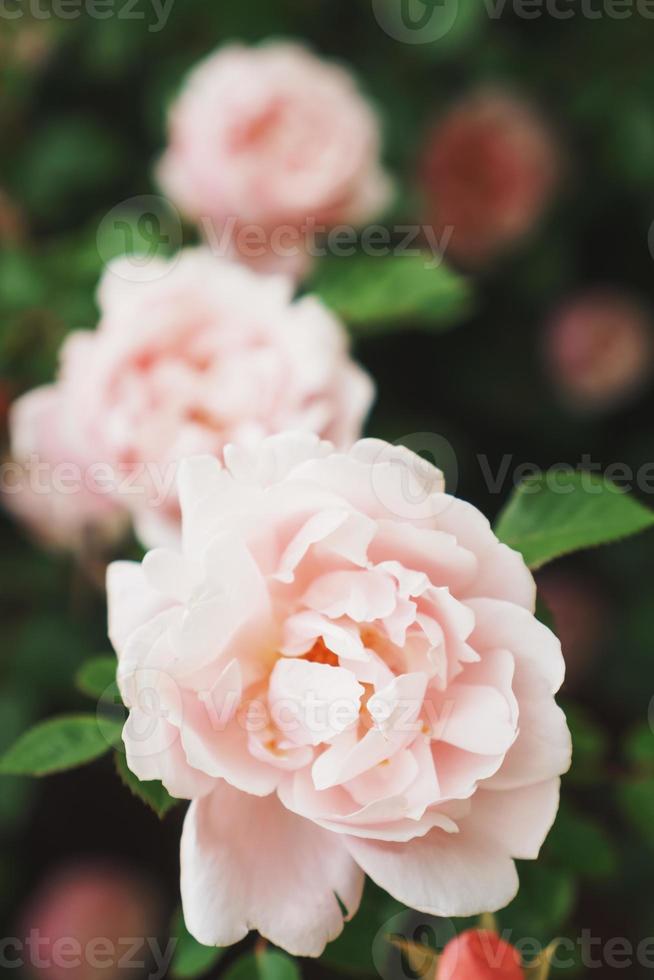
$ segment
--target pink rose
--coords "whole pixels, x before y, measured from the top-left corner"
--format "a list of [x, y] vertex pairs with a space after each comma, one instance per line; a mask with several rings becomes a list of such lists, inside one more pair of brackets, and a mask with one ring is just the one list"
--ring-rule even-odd
[[144, 971], [138, 969], [138, 962], [151, 956], [151, 944], [161, 928], [162, 910], [152, 882], [116, 866], [96, 861], [92, 863], [72, 864], [46, 875], [23, 913], [23, 956], [29, 975], [44, 980], [115, 980], [142, 977]]
[[514, 97], [490, 91], [480, 91], [452, 108], [430, 135], [422, 155], [420, 177], [429, 215], [442, 241], [447, 242], [448, 230], [452, 235], [445, 248], [462, 263], [475, 264], [483, 262], [530, 231], [549, 201], [558, 171], [557, 150], [547, 129], [530, 107]]
[[[293, 286], [288, 278], [259, 276], [242, 266], [214, 259], [206, 249], [187, 249], [168, 262], [155, 260], [140, 269], [141, 281], [133, 281], [138, 270], [129, 259], [118, 260], [107, 269], [99, 288], [100, 321], [97, 330], [72, 333], [62, 348], [60, 375], [55, 385], [22, 398], [14, 409], [12, 430], [14, 458], [25, 459], [28, 447], [50, 462], [87, 461], [109, 468], [113, 499], [133, 513], [137, 530], [148, 544], [177, 534], [179, 515], [174, 485], [177, 460], [190, 454], [209, 453], [219, 456], [226, 442], [254, 444], [266, 435], [289, 428], [316, 432], [345, 448], [358, 437], [374, 391], [369, 377], [349, 358], [347, 336], [341, 323], [313, 296], [292, 302]], [[80, 520], [100, 504], [107, 507], [107, 494], [81, 493], [68, 496], [66, 506], [76, 506]], [[58, 440], [23, 439], [29, 416], [46, 430], [66, 437]], [[62, 534], [69, 529], [63, 515], [53, 523]], [[83, 467], [85, 485], [93, 485], [91, 466]], [[54, 493], [52, 515], [61, 502]]]
[[181, 887], [187, 926], [202, 944], [231, 945], [253, 928], [293, 954], [317, 956], [343, 927], [342, 903], [351, 918], [359, 903], [365, 873], [404, 904], [437, 916], [470, 915], [506, 905], [518, 887], [513, 858], [534, 858], [557, 812], [560, 774], [570, 765], [570, 739], [564, 716], [553, 700], [565, 672], [559, 642], [534, 616], [535, 584], [520, 555], [498, 542], [487, 521], [474, 507], [445, 494], [441, 472], [408, 450], [375, 440], [361, 440], [345, 455], [312, 435], [284, 434], [266, 440], [256, 452], [227, 446], [224, 467], [208, 456], [185, 461], [180, 471], [183, 550], [151, 550], [141, 565], [125, 561], [109, 566], [109, 632], [119, 658], [118, 680], [130, 713], [124, 732], [128, 764], [140, 779], [161, 779], [173, 795], [191, 799], [181, 843]]
[[90, 446], [82, 448], [78, 435], [79, 418], [64, 409], [64, 392], [55, 384], [37, 388], [14, 401], [9, 412], [9, 424], [13, 462], [7, 465], [2, 500], [8, 511], [25, 524], [42, 545], [55, 549], [72, 549], [81, 553], [98, 546], [110, 545], [123, 536], [127, 527], [126, 515], [109, 488], [93, 475], [98, 458]]
[[307, 268], [304, 225], [307, 221], [330, 227], [340, 223], [360, 224], [379, 213], [389, 201], [389, 182], [379, 164], [380, 138], [378, 119], [347, 70], [317, 57], [297, 43], [270, 43], [256, 48], [229, 45], [203, 61], [191, 73], [169, 116], [169, 146], [159, 164], [158, 177], [162, 188], [185, 215], [198, 222], [222, 254], [237, 254], [244, 260], [270, 270], [288, 266], [297, 274]]
[[566, 402], [577, 411], [600, 411], [612, 408], [639, 391], [652, 374], [653, 352], [651, 317], [643, 306], [631, 295], [608, 289], [596, 289], [577, 296], [558, 309], [550, 320], [545, 332], [545, 357], [552, 380]]

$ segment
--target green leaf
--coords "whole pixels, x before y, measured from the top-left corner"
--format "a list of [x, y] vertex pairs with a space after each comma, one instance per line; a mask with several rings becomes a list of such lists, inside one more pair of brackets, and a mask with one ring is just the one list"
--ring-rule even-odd
[[262, 952], [247, 955], [238, 960], [224, 975], [220, 980], [300, 980], [300, 972], [296, 963], [287, 956], [275, 950], [267, 950]]
[[625, 495], [619, 488], [595, 474], [552, 470], [521, 483], [498, 519], [496, 532], [501, 541], [522, 554], [528, 566], [534, 570], [553, 559], [574, 551], [616, 541], [654, 526], [654, 514], [631, 496]]
[[[33, 706], [29, 692], [18, 686], [7, 686], [5, 681], [5, 689], [0, 691], [0, 751], [11, 744], [32, 723]], [[35, 787], [33, 781], [28, 778], [4, 776], [0, 796], [0, 834], [5, 835], [24, 822]]]
[[441, 263], [435, 268], [428, 266], [434, 258], [426, 252], [424, 256], [383, 256], [358, 255], [347, 258], [326, 258], [320, 263], [311, 291], [317, 293], [323, 301], [361, 335], [385, 332], [392, 328], [394, 322], [403, 320], [438, 329], [449, 327], [469, 314], [471, 307], [471, 290], [466, 280]]
[[116, 752], [115, 761], [116, 770], [123, 783], [132, 793], [152, 809], [159, 818], [163, 818], [171, 808], [177, 805], [180, 801], [170, 796], [161, 782], [157, 780], [140, 781], [132, 772], [127, 765], [125, 755], [121, 752]]
[[76, 675], [75, 680], [76, 687], [83, 693], [94, 698], [104, 698], [112, 701], [117, 693], [116, 682], [116, 658], [112, 656], [97, 656], [89, 659], [81, 666]]
[[21, 736], [0, 758], [0, 774], [41, 776], [77, 767], [98, 758], [120, 741], [122, 723], [103, 717], [100, 722], [94, 715], [70, 715], [50, 719], [37, 725]]
[[174, 918], [171, 928], [171, 935], [177, 939], [175, 952], [171, 967], [171, 976], [177, 980], [190, 980], [207, 972], [223, 956], [225, 949], [218, 947], [206, 947], [199, 943], [191, 936], [186, 927], [181, 908]]

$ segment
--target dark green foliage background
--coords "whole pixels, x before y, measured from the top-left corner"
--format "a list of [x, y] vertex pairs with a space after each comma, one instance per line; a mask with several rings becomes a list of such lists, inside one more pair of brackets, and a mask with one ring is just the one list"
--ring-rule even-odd
[[[653, 387], [613, 415], [579, 418], [561, 408], [542, 368], [542, 323], [556, 303], [579, 288], [605, 283], [625, 288], [651, 304], [654, 264], [647, 239], [654, 213], [654, 22], [640, 17], [585, 19], [579, 11], [570, 20], [522, 20], [509, 10], [493, 20], [480, 0], [462, 0], [455, 30], [435, 44], [401, 45], [381, 31], [366, 0], [175, 0], [165, 29], [154, 33], [151, 8], [140, 0], [145, 19], [0, 20], [0, 185], [22, 213], [23, 238], [0, 252], [0, 394], [3, 402], [53, 375], [58, 344], [68, 328], [94, 325], [93, 291], [103, 263], [95, 240], [100, 220], [114, 205], [135, 195], [154, 193], [150, 169], [164, 142], [165, 107], [188, 67], [225, 40], [295, 36], [353, 67], [384, 118], [386, 162], [399, 183], [397, 217], [421, 220], [412, 172], [425, 127], [452, 101], [479, 83], [493, 83], [526, 94], [544, 109], [565, 149], [566, 175], [554, 205], [530, 239], [473, 278], [475, 306], [452, 332], [420, 332], [409, 315], [391, 331], [371, 331], [357, 342], [356, 354], [376, 378], [380, 392], [368, 432], [394, 440], [422, 432], [437, 432], [453, 446], [458, 466], [458, 492], [494, 518], [510, 494], [510, 482], [491, 495], [478, 456], [485, 454], [494, 473], [504, 454], [545, 467], [561, 461], [577, 465], [585, 453], [604, 468], [617, 460], [635, 468], [654, 459]], [[554, 935], [628, 937], [634, 944], [654, 933], [654, 740], [647, 720], [654, 679], [654, 541], [651, 534], [560, 562], [591, 580], [605, 604], [607, 626], [582, 684], [563, 694], [571, 712], [576, 752], [573, 770], [565, 780], [561, 815], [538, 864], [523, 866], [521, 895], [499, 918], [515, 939], [530, 936], [547, 943]], [[84, 769], [37, 782], [3, 776], [0, 788], [0, 898], [4, 935], [13, 935], [20, 904], [45, 870], [68, 857], [99, 853], [133, 861], [155, 874], [172, 912], [177, 903], [177, 842], [182, 813], [177, 808], [161, 822], [123, 787], [109, 757]], [[73, 693], [73, 678], [84, 659], [107, 651], [103, 601], [85, 573], [68, 560], [44, 555], [3, 516], [0, 576], [4, 604], [0, 675], [0, 749], [32, 723], [57, 711], [88, 710], [88, 699]], [[403, 910], [369, 887], [363, 910], [319, 964], [301, 963], [303, 977], [333, 977], [337, 972], [375, 975], [370, 956], [381, 926]], [[35, 66], [23, 55], [18, 34], [28, 28], [46, 52]], [[216, 977], [229, 968], [233, 953], [210, 970]]]

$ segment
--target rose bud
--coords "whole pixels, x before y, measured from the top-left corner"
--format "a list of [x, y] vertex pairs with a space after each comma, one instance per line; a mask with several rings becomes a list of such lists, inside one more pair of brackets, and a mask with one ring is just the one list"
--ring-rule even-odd
[[557, 151], [549, 132], [538, 116], [528, 105], [509, 95], [482, 90], [454, 106], [428, 136], [419, 167], [419, 177], [427, 208], [427, 218], [432, 223], [444, 250], [462, 263], [474, 265], [482, 263], [530, 231], [539, 218], [550, 198], [558, 170]]
[[444, 949], [439, 961], [435, 980], [525, 980], [525, 973], [518, 951], [493, 931], [481, 929], [471, 929], [462, 933], [450, 941]]
[[108, 570], [109, 635], [119, 658], [117, 680], [130, 716], [123, 730], [128, 767], [142, 780], [161, 779], [172, 795], [190, 800], [181, 841], [181, 890], [186, 926], [203, 945], [230, 946], [252, 930], [295, 955], [318, 956], [359, 908], [365, 873], [403, 905], [441, 917], [474, 915], [506, 906], [519, 888], [514, 859], [535, 859], [558, 810], [560, 775], [569, 767], [571, 748], [566, 719], [554, 699], [565, 674], [559, 641], [534, 615], [535, 583], [521, 555], [499, 542], [486, 518], [471, 505], [446, 493], [442, 472], [404, 447], [367, 438], [344, 452], [308, 433], [282, 433], [252, 448], [227, 445], [222, 464], [211, 455], [185, 459], [178, 471], [183, 533], [179, 547], [150, 550], [141, 563], [116, 562]]
[[297, 43], [268, 43], [258, 47], [229, 46], [208, 57], [191, 72], [169, 115], [169, 145], [157, 169], [160, 186], [185, 216], [198, 223], [213, 249], [223, 256], [234, 256], [264, 271], [282, 271], [298, 276], [309, 269], [310, 261], [305, 249], [314, 231], [325, 230], [339, 224], [360, 225], [381, 212], [389, 200], [390, 184], [380, 165], [380, 130], [378, 118], [358, 89], [355, 80], [346, 69], [322, 60]]
[[175, 488], [175, 471], [180, 458], [199, 452], [220, 456], [227, 442], [255, 445], [267, 435], [288, 429], [316, 432], [345, 448], [358, 438], [373, 397], [371, 378], [350, 358], [348, 338], [343, 324], [314, 296], [293, 300], [294, 284], [287, 277], [258, 275], [244, 266], [214, 258], [207, 249], [185, 249], [168, 261], [154, 259], [141, 268], [125, 257], [108, 266], [99, 288], [100, 323], [95, 331], [76, 331], [68, 336], [61, 351], [59, 376], [54, 384], [37, 389], [14, 403], [11, 418], [13, 460], [30, 465], [46, 488], [35, 494], [35, 479], [21, 481], [26, 491], [4, 494], [12, 510], [48, 534], [72, 541], [90, 525], [114, 526], [116, 512], [132, 514], [138, 535], [149, 545], [176, 539], [179, 533], [179, 510]]
[[122, 977], [142, 976], [142, 970], [128, 964], [149, 959], [152, 950], [147, 938], [154, 940], [158, 935], [160, 912], [159, 903], [151, 886], [136, 874], [99, 863], [70, 866], [45, 878], [30, 901], [24, 919], [24, 944], [22, 956], [31, 974], [41, 980], [118, 980]]
[[565, 402], [578, 411], [598, 411], [612, 408], [635, 394], [650, 377], [652, 369], [652, 327], [649, 314], [632, 296], [618, 292], [598, 289], [578, 296], [559, 308], [550, 319], [545, 331], [545, 358], [551, 379]]

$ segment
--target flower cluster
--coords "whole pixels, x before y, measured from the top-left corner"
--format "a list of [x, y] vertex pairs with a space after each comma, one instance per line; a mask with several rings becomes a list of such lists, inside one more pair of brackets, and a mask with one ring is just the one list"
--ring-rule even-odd
[[[469, 916], [507, 905], [519, 887], [514, 859], [535, 859], [557, 812], [560, 776], [570, 764], [570, 735], [554, 698], [565, 672], [559, 641], [535, 616], [535, 584], [521, 556], [500, 542], [479, 510], [447, 493], [441, 472], [407, 449], [360, 437], [374, 391], [370, 377], [351, 359], [345, 327], [316, 296], [295, 294], [308, 257], [265, 254], [254, 271], [233, 248], [229, 258], [215, 256], [206, 244], [141, 266], [123, 257], [108, 266], [100, 284], [98, 329], [71, 333], [63, 345], [56, 381], [22, 396], [11, 409], [12, 455], [23, 477], [3, 494], [9, 506], [49, 544], [81, 546], [91, 533], [114, 544], [130, 519], [148, 552], [141, 563], [115, 561], [108, 569], [109, 634], [118, 656], [118, 684], [130, 714], [123, 732], [128, 766], [140, 780], [160, 780], [172, 796], [190, 800], [181, 842], [181, 888], [186, 924], [200, 943], [223, 946], [237, 942], [253, 929], [295, 955], [318, 956], [359, 907], [365, 875], [411, 908], [441, 916]], [[379, 213], [389, 200], [389, 182], [381, 164], [379, 121], [346, 70], [323, 61], [295, 44], [226, 48], [195, 68], [170, 112], [169, 144], [156, 170], [161, 187], [206, 236], [253, 223], [267, 234], [281, 226], [358, 224]], [[462, 257], [487, 253], [526, 231], [544, 205], [554, 169], [549, 143], [529, 112], [508, 102], [484, 99], [453, 114], [426, 153], [424, 172], [438, 223], [455, 223], [454, 247]], [[479, 180], [479, 148], [488, 145], [492, 168]], [[511, 188], [497, 178], [511, 158]], [[519, 966], [512, 959], [505, 976], [518, 977]]]

